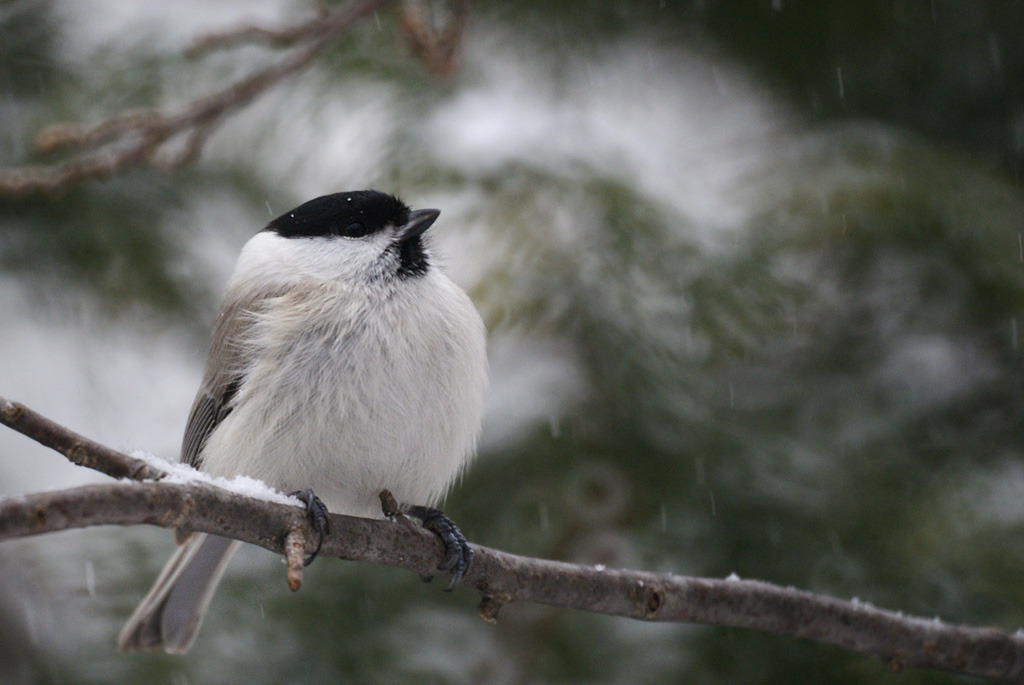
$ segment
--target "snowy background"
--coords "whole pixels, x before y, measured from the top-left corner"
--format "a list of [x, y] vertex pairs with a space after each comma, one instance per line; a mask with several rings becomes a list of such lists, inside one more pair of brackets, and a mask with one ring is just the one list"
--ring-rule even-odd
[[[445, 503], [472, 541], [520, 554], [679, 573], [763, 579], [918, 614], [1015, 630], [1024, 624], [1024, 413], [1021, 338], [1024, 334], [1024, 11], [1013, 4], [933, 3], [638, 2], [520, 2], [473, 2], [460, 71], [448, 80], [429, 75], [403, 45], [390, 12], [366, 22], [313, 69], [259, 99], [215, 133], [198, 164], [170, 175], [139, 170], [50, 197], [0, 198], [0, 393], [108, 445], [175, 458], [224, 283], [242, 244], [271, 218], [318, 194], [369, 187], [396, 192], [412, 205], [443, 210], [432, 236], [439, 259], [472, 296], [489, 327], [492, 382], [479, 459]], [[0, 682], [411, 682], [946, 683], [966, 680], [917, 670], [891, 676], [882, 662], [804, 643], [740, 630], [642, 623], [524, 605], [506, 607], [496, 627], [480, 622], [471, 591], [448, 595], [402, 571], [323, 559], [308, 570], [301, 593], [287, 591], [279, 558], [252, 547], [236, 556], [189, 656], [119, 655], [114, 636], [173, 548], [168, 531], [137, 528], [79, 531], [0, 544]], [[0, 165], [24, 164], [34, 132], [57, 120], [91, 122], [130, 107], [178, 105], [274, 59], [275, 53], [250, 46], [190, 62], [179, 53], [195, 36], [247, 22], [291, 22], [307, 17], [310, 5], [282, 0], [154, 3], [17, 0], [0, 3]], [[16, 494], [104, 479], [4, 429], [0, 434], [0, 494]]]

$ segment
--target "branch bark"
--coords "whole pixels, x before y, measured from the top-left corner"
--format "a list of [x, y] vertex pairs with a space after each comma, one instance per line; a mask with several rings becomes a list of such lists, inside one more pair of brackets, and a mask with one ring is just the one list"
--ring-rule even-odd
[[[473, 544], [474, 560], [462, 583], [481, 592], [480, 615], [493, 621], [505, 603], [525, 601], [650, 621], [688, 622], [752, 629], [805, 639], [883, 658], [896, 670], [906, 666], [937, 668], [967, 675], [1024, 683], [1024, 636], [995, 629], [949, 624], [933, 619], [914, 618], [854, 601], [846, 601], [753, 580], [697, 578], [629, 570], [614, 570], [518, 556]], [[121, 482], [10, 498], [0, 501], [0, 540], [97, 525], [152, 525], [213, 533], [258, 545], [276, 553], [296, 555], [294, 531], [308, 525], [303, 508], [253, 498], [200, 482]], [[422, 529], [397, 522], [332, 515], [320, 555], [390, 565], [425, 575], [434, 574], [444, 552], [439, 539]], [[90, 452], [90, 458], [75, 463], [99, 464], [105, 473], [115, 469], [102, 466], [107, 459], [126, 456], [103, 447], [93, 454], [94, 443], [14, 403], [0, 398], [2, 422], [64, 453], [62, 446], [78, 444], [78, 453]], [[7, 420], [12, 413], [20, 414], [16, 421]]]
[[161, 478], [165, 473], [142, 460], [134, 458], [93, 441], [43, 416], [23, 405], [0, 397], [0, 422], [47, 447], [55, 450], [77, 465], [93, 469], [115, 478], [127, 478], [135, 480], [148, 480]]

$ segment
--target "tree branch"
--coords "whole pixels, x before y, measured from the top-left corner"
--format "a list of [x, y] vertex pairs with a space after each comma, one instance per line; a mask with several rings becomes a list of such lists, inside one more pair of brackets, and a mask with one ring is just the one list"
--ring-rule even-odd
[[135, 480], [147, 480], [158, 479], [167, 474], [143, 460], [134, 458], [88, 439], [20, 404], [0, 396], [0, 422], [47, 447], [59, 452], [75, 464], [99, 471], [114, 478], [127, 478]]
[[[289, 77], [309, 67], [339, 35], [350, 29], [357, 21], [383, 6], [387, 0], [353, 0], [337, 10], [323, 11], [313, 20], [285, 29], [245, 27], [199, 39], [189, 51], [193, 54], [241, 42], [260, 40], [275, 46], [295, 46], [291, 55], [213, 94], [193, 101], [175, 113], [162, 113], [156, 110], [126, 112], [111, 117], [91, 127], [59, 123], [42, 131], [35, 142], [37, 155], [69, 148], [79, 149], [77, 156], [56, 164], [0, 169], [0, 191], [11, 196], [55, 191], [80, 180], [112, 175], [133, 167], [148, 164], [163, 170], [176, 168], [196, 158], [208, 137], [230, 112], [250, 104], [258, 96]], [[171, 139], [186, 137], [181, 149], [168, 153], [166, 148]]]
[[[175, 112], [165, 114], [155, 109], [121, 112], [89, 127], [62, 122], [45, 128], [36, 138], [34, 152], [40, 156], [64, 150], [73, 151], [69, 159], [51, 164], [28, 165], [0, 170], [0, 193], [15, 196], [58, 191], [78, 181], [115, 175], [131, 168], [146, 165], [169, 172], [199, 157], [208, 138], [231, 112], [246, 106], [267, 90], [311, 66], [334, 40], [361, 19], [382, 7], [388, 0], [352, 0], [349, 4], [334, 10], [323, 9], [311, 20], [278, 29], [249, 25], [200, 37], [184, 53], [190, 57], [199, 57], [211, 51], [246, 44], [259, 44], [272, 48], [293, 50], [291, 55], [211, 95], [194, 100]], [[468, 14], [468, 0], [448, 0], [446, 16], [435, 22], [430, 0], [403, 0], [400, 21], [402, 32], [411, 50], [432, 72], [446, 76], [456, 68], [458, 51]], [[181, 140], [176, 150], [170, 143]]]
[[462, 35], [468, 18], [468, 0], [449, 0], [446, 4], [447, 15], [440, 21], [435, 21], [431, 0], [403, 0], [401, 15], [401, 26], [406, 39], [411, 49], [432, 72], [441, 75], [447, 75], [453, 72], [458, 65], [457, 57]]
[[282, 28], [274, 28], [252, 25], [243, 25], [231, 30], [208, 34], [195, 40], [185, 53], [186, 57], [195, 58], [215, 50], [224, 49], [245, 44], [259, 44], [272, 47], [284, 48], [295, 44], [305, 37], [319, 34], [330, 27], [332, 14], [322, 7], [317, 16], [305, 22]]
[[[939, 621], [905, 616], [860, 602], [846, 601], [752, 580], [698, 578], [627, 570], [614, 570], [518, 556], [474, 544], [474, 560], [462, 583], [481, 592], [480, 614], [489, 621], [496, 618], [502, 605], [519, 600], [643, 620], [688, 622], [752, 629], [815, 641], [882, 658], [895, 669], [910, 666], [936, 668], [974, 676], [1024, 683], [1024, 636], [992, 629], [948, 624]], [[102, 484], [0, 500], [0, 540], [97, 525], [151, 525], [207, 532], [234, 538], [301, 560], [298, 547], [310, 540], [303, 508], [254, 498], [201, 482], [160, 482]], [[332, 515], [320, 556], [386, 564], [422, 574], [433, 574], [444, 555], [440, 540], [423, 529], [397, 522]], [[0, 399], [2, 422], [64, 452], [58, 445], [78, 444], [77, 453], [90, 452], [90, 458], [75, 463], [99, 464], [108, 473], [107, 459], [126, 456], [97, 445], [19, 405]], [[20, 414], [14, 422], [6, 417]]]

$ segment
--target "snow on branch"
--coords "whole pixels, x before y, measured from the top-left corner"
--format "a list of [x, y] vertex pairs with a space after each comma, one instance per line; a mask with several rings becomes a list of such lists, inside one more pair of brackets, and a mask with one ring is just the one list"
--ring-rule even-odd
[[[495, 621], [502, 606], [519, 600], [649, 621], [685, 622], [753, 629], [804, 639], [882, 658], [896, 671], [906, 666], [935, 668], [968, 675], [1024, 683], [1024, 635], [907, 616], [855, 601], [846, 601], [754, 580], [700, 578], [589, 566], [519, 556], [473, 544], [474, 559], [461, 584], [481, 592], [480, 615]], [[238, 539], [296, 559], [289, 567], [289, 586], [298, 587], [292, 575], [311, 536], [304, 510], [280, 495], [266, 496], [255, 487], [228, 489], [207, 478], [185, 479], [86, 439], [19, 404], [0, 398], [0, 422], [68, 456], [76, 463], [141, 482], [118, 482], [0, 499], [0, 540], [97, 525], [148, 525], [210, 533]], [[406, 520], [392, 521], [332, 515], [320, 556], [390, 565], [425, 575], [433, 574], [444, 553], [440, 539]]]

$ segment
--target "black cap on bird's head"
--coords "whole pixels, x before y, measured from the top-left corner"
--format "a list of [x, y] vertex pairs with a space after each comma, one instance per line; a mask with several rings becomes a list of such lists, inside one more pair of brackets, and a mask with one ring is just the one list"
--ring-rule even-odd
[[395, 196], [374, 190], [365, 190], [329, 194], [308, 201], [271, 221], [264, 230], [273, 232], [285, 238], [338, 238], [361, 239], [380, 236], [384, 231], [393, 232], [393, 239], [388, 242], [385, 254], [393, 253], [398, 257], [397, 275], [401, 277], [421, 275], [426, 272], [429, 266], [420, 236], [434, 223], [441, 212], [434, 209], [412, 210]]

